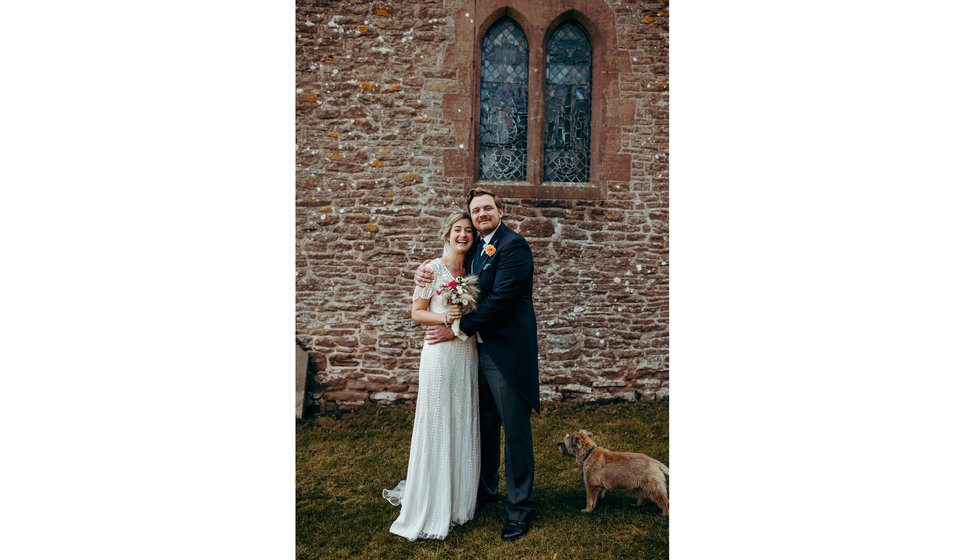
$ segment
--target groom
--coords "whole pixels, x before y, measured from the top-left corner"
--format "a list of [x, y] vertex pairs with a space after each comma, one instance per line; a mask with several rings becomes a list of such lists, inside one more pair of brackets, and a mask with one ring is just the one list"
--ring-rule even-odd
[[[505, 471], [507, 494], [505, 507], [508, 521], [501, 532], [503, 540], [516, 540], [528, 532], [531, 513], [530, 495], [533, 484], [534, 461], [530, 422], [531, 408], [540, 411], [538, 379], [537, 330], [532, 300], [533, 264], [530, 247], [523, 237], [501, 223], [503, 208], [495, 195], [486, 189], [472, 189], [469, 194], [467, 204], [474, 226], [481, 238], [468, 253], [465, 265], [467, 274], [479, 275], [479, 304], [476, 310], [462, 317], [457, 334], [446, 326], [432, 326], [427, 329], [425, 340], [430, 344], [448, 341], [458, 334], [463, 339], [476, 335], [479, 361], [481, 472], [477, 499], [480, 506], [498, 500], [500, 431], [502, 425], [505, 436]], [[416, 274], [416, 283], [432, 282], [431, 276], [420, 267]]]

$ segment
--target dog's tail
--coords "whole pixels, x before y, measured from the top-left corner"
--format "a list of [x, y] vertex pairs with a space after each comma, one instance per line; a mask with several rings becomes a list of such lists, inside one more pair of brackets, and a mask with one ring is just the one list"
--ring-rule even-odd
[[[660, 495], [655, 497], [655, 501], [661, 509], [663, 515], [669, 515], [669, 504], [667, 484], [666, 477], [664, 479], [658, 482], [660, 493]], [[669, 470], [667, 466], [661, 463], [659, 467], [664, 476], [669, 476]]]

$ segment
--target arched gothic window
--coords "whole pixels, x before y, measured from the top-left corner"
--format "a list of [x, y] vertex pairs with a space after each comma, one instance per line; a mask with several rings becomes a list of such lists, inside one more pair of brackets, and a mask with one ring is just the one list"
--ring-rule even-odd
[[575, 22], [567, 22], [556, 28], [547, 45], [545, 96], [545, 120], [547, 124], [544, 146], [544, 182], [588, 182], [590, 178], [590, 160], [592, 81], [592, 46], [586, 31]]
[[481, 0], [474, 5], [477, 12], [463, 11], [456, 16], [457, 29], [475, 28], [474, 42], [464, 40], [454, 52], [464, 66], [470, 48], [476, 65], [458, 74], [467, 78], [457, 92], [444, 95], [444, 116], [454, 123], [458, 139], [468, 138], [470, 143], [444, 154], [446, 176], [462, 178], [467, 185], [483, 183], [500, 197], [548, 200], [604, 200], [609, 188], [618, 188], [632, 179], [632, 151], [621, 149], [628, 134], [634, 134], [638, 83], [619, 79], [632, 68], [629, 50], [619, 43], [615, 15], [605, 3], [592, 0], [564, 0], [560, 2], [541, 2], [537, 0]]
[[495, 181], [526, 181], [527, 173], [528, 59], [528, 44], [524, 33], [514, 20], [505, 18], [493, 25], [486, 33], [482, 45], [482, 59], [480, 96], [479, 179]]

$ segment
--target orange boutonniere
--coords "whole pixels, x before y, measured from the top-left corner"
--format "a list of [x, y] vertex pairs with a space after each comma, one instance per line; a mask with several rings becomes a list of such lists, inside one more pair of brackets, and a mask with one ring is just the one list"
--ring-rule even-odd
[[489, 257], [493, 256], [496, 250], [494, 246], [489, 244], [485, 247], [485, 251], [488, 256]]

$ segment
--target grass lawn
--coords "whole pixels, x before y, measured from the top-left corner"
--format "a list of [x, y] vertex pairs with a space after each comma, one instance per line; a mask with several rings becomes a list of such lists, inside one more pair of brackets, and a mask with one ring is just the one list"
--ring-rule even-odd
[[[504, 542], [499, 536], [505, 520], [502, 502], [478, 511], [473, 520], [451, 531], [445, 540], [409, 542], [387, 531], [400, 511], [381, 497], [382, 488], [391, 488], [406, 475], [415, 406], [372, 406], [353, 412], [338, 412], [312, 420], [297, 421], [296, 439], [296, 555], [298, 560], [349, 558], [480, 558], [573, 559], [668, 558], [668, 517], [660, 515], [657, 506], [647, 502], [636, 508], [634, 490], [610, 490], [592, 513], [583, 513], [585, 498], [581, 469], [572, 458], [560, 455], [556, 444], [568, 433], [583, 428], [592, 431], [597, 444], [615, 451], [642, 452], [669, 465], [668, 446], [668, 406], [667, 402], [561, 405], [543, 403], [541, 414], [531, 414], [535, 449], [535, 486], [531, 497], [535, 514], [529, 534], [514, 542]], [[505, 492], [501, 467], [501, 494]]]

